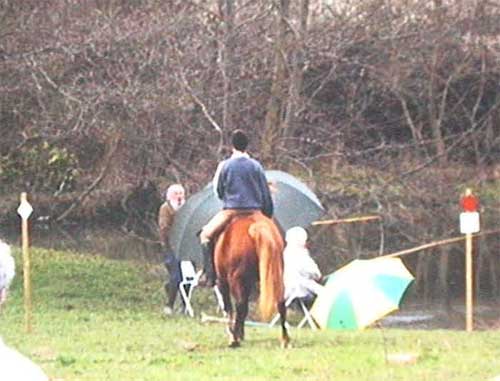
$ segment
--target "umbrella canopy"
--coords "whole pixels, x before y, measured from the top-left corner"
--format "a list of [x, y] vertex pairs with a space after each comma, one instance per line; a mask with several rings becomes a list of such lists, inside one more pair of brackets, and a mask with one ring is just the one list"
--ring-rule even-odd
[[296, 226], [306, 227], [323, 215], [324, 209], [316, 195], [303, 183], [293, 176], [285, 172], [274, 170], [266, 171], [266, 178], [277, 188], [273, 195], [274, 207], [274, 214], [281, 228], [285, 232], [290, 228]]
[[371, 324], [391, 312], [398, 309], [401, 300], [405, 291], [414, 278], [399, 258], [377, 258], [368, 260], [354, 260], [329, 276], [323, 290], [318, 296], [311, 309], [311, 314], [321, 328], [343, 329], [361, 329]]
[[[222, 202], [216, 197], [211, 182], [204, 189], [190, 197], [182, 207], [176, 213], [169, 235], [171, 245], [178, 258], [185, 260], [191, 260], [197, 263], [201, 263], [201, 251], [198, 237], [196, 235], [201, 229], [222, 207]], [[266, 178], [273, 184], [277, 192], [273, 193], [274, 211], [274, 216], [284, 231], [293, 226], [307, 227], [313, 221], [317, 219], [324, 213], [324, 209], [315, 194], [304, 184], [290, 174], [280, 171], [271, 170], [266, 172]]]

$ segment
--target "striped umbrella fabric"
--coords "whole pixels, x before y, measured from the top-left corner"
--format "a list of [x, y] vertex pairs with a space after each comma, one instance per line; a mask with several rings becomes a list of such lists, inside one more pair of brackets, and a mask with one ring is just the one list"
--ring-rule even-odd
[[361, 329], [368, 326], [388, 314], [398, 309], [404, 293], [414, 278], [399, 258], [377, 258], [366, 260], [355, 260], [330, 275], [323, 290], [318, 296], [311, 310], [311, 314], [321, 328], [342, 329]]

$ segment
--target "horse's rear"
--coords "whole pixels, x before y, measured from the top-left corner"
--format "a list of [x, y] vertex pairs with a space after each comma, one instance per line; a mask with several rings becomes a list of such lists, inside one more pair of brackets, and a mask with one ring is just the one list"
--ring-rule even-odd
[[[283, 240], [277, 227], [273, 221], [260, 213], [255, 213], [250, 215], [236, 218], [228, 226], [218, 240], [215, 250], [215, 264], [219, 288], [223, 296], [225, 309], [230, 318], [231, 346], [239, 346], [240, 341], [244, 339], [244, 322], [248, 313], [248, 304], [251, 291], [255, 284], [259, 281], [259, 307], [261, 318], [267, 322], [278, 308], [281, 317], [282, 335], [282, 344], [285, 348], [289, 342], [289, 338], [286, 328], [286, 309], [284, 305], [283, 266]], [[234, 314], [230, 295], [234, 298], [236, 310]]]

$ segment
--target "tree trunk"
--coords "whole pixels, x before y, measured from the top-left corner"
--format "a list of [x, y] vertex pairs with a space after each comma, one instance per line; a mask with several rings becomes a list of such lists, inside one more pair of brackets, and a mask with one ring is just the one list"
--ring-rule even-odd
[[301, 101], [300, 97], [303, 81], [304, 51], [304, 47], [307, 34], [309, 11], [309, 0], [301, 0], [300, 5], [300, 15], [299, 13], [300, 25], [299, 29], [295, 34], [295, 42], [291, 52], [291, 67], [289, 91], [287, 106], [282, 128], [284, 137], [287, 138], [294, 136], [295, 130], [295, 121], [301, 106]]
[[442, 93], [437, 91], [437, 84], [438, 76], [436, 72], [438, 66], [439, 52], [437, 46], [433, 52], [432, 63], [429, 86], [429, 92], [428, 96], [429, 100], [429, 121], [431, 130], [431, 134], [434, 142], [435, 155], [439, 157], [439, 163], [445, 166], [447, 159], [445, 152], [445, 145], [441, 128], [444, 115], [444, 107], [446, 102], [448, 83]]
[[219, 50], [221, 70], [223, 81], [223, 123], [222, 128], [226, 130], [233, 127], [231, 95], [232, 86], [232, 82], [234, 78], [234, 5], [234, 0], [219, 0], [219, 12], [223, 15], [224, 25], [224, 30], [223, 41], [220, 45], [220, 52]]
[[440, 295], [439, 296], [441, 304], [445, 307], [446, 310], [449, 310], [451, 306], [450, 293], [448, 280], [449, 268], [449, 256], [450, 248], [446, 246], [440, 247], [439, 268], [439, 276], [438, 283], [439, 291]]
[[262, 159], [267, 165], [276, 162], [276, 152], [275, 147], [278, 147], [281, 136], [281, 128], [283, 109], [286, 91], [286, 50], [286, 41], [287, 19], [289, 16], [290, 0], [280, 0], [278, 4], [278, 10], [276, 18], [275, 54], [274, 58], [275, 64], [272, 85], [266, 113], [263, 136], [262, 135], [261, 150]]

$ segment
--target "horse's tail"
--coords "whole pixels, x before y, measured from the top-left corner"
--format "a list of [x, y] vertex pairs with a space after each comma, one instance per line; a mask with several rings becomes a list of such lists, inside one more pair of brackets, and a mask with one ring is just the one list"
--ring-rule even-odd
[[262, 319], [266, 321], [270, 319], [276, 311], [277, 303], [283, 300], [284, 287], [283, 282], [283, 240], [275, 224], [271, 220], [265, 221], [260, 221], [251, 225], [249, 232], [255, 243], [259, 264], [260, 289], [259, 304], [259, 310]]

